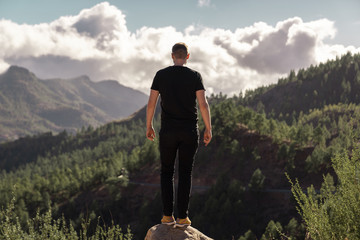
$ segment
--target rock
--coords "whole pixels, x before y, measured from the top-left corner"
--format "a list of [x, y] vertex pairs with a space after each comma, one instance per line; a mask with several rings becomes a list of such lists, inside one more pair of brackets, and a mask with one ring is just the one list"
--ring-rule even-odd
[[210, 238], [205, 235], [196, 229], [190, 226], [180, 228], [163, 224], [159, 224], [154, 226], [149, 229], [145, 238], [145, 240], [212, 240], [212, 238]]

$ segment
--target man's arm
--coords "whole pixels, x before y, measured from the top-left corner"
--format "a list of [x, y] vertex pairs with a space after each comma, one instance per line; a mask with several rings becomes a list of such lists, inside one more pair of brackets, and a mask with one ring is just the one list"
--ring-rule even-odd
[[205, 96], [205, 91], [203, 90], [200, 90], [196, 91], [196, 96], [200, 110], [205, 126], [204, 137], [204, 141], [206, 147], [210, 142], [212, 137], [212, 128], [211, 123], [210, 110], [209, 105]]
[[155, 135], [156, 137], [155, 132], [153, 128], [153, 123], [152, 125], [155, 110], [159, 94], [159, 92], [155, 90], [151, 90], [147, 106], [146, 125], [147, 129], [146, 132], [146, 136], [149, 140], [154, 141]]

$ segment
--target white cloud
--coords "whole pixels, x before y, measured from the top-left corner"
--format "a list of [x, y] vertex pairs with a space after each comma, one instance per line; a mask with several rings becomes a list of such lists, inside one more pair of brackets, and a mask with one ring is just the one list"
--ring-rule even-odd
[[3, 61], [3, 59], [0, 59], [0, 73], [4, 72], [11, 66], [9, 64]]
[[201, 7], [206, 7], [210, 6], [211, 2], [211, 0], [198, 0], [198, 6]]
[[347, 52], [360, 52], [360, 48], [349, 46], [324, 44], [324, 40], [335, 36], [336, 30], [332, 21], [324, 19], [308, 22], [304, 22], [299, 16], [278, 22], [274, 27], [263, 22], [258, 22], [245, 28], [239, 28], [234, 31], [194, 26], [190, 26], [183, 31], [178, 31], [172, 26], [161, 28], [143, 27], [132, 33], [127, 29], [125, 17], [123, 12], [105, 1], [89, 9], [85, 9], [75, 16], [64, 16], [50, 23], [35, 25], [20, 25], [7, 20], [0, 20], [0, 45], [2, 49], [0, 53], [0, 71], [5, 71], [9, 65], [18, 65], [26, 67], [42, 78], [52, 78], [56, 77], [69, 78], [85, 74], [95, 81], [110, 79], [114, 79], [125, 85], [148, 93], [152, 79], [158, 69], [171, 65], [170, 49], [174, 43], [181, 41], [186, 42], [190, 49], [190, 57], [188, 66], [201, 72], [206, 86], [209, 92], [238, 93], [243, 90], [273, 83], [281, 76], [288, 74], [291, 69], [305, 68], [312, 64], [316, 64], [336, 57]]

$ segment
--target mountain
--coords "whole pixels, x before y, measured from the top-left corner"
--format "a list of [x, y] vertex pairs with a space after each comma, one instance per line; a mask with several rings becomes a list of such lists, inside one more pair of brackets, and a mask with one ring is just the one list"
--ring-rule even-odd
[[[351, 150], [358, 148], [360, 140], [360, 105], [350, 90], [339, 99], [338, 92], [327, 91], [330, 87], [344, 92], [342, 81], [351, 82], [351, 89], [356, 87], [357, 71], [352, 75], [351, 70], [355, 66], [359, 55], [346, 56], [302, 71], [297, 75], [293, 71], [289, 76], [302, 79], [302, 72], [311, 76], [311, 72], [319, 72], [318, 78], [307, 79], [306, 87], [300, 88], [303, 95], [317, 90], [317, 108], [311, 108], [312, 101], [307, 102], [299, 95], [297, 101], [305, 105], [298, 104], [291, 96], [284, 97], [295, 104], [278, 110], [279, 114], [266, 113], [267, 101], [260, 104], [257, 100], [265, 99], [270, 90], [277, 99], [290, 90], [294, 82], [284, 79], [269, 87], [255, 89], [251, 95], [228, 97], [221, 95], [214, 95], [209, 98], [213, 127], [213, 139], [206, 148], [201, 139], [193, 171], [193, 190], [190, 204], [189, 215], [193, 226], [208, 236], [215, 239], [281, 239], [287, 236], [292, 239], [305, 239], [307, 223], [298, 215], [296, 202], [291, 192], [291, 185], [285, 173], [292, 179], [298, 179], [302, 187], [314, 186], [306, 191], [316, 199], [323, 199], [324, 195], [332, 194], [334, 185], [339, 184], [331, 159], [339, 153], [351, 154]], [[160, 167], [158, 140], [148, 141], [145, 137], [145, 106], [128, 118], [108, 123], [95, 128], [83, 128], [74, 135], [65, 132], [55, 135], [48, 133], [25, 137], [0, 145], [0, 207], [14, 201], [13, 215], [23, 224], [35, 215], [38, 208], [41, 213], [51, 208], [55, 219], [63, 217], [73, 224], [75, 230], [79, 230], [84, 222], [98, 223], [100, 218], [106, 225], [119, 224], [126, 229], [129, 225], [135, 239], [144, 239], [147, 230], [161, 220]], [[320, 69], [337, 76], [345, 76], [331, 80], [332, 84], [321, 88]], [[160, 123], [159, 110], [156, 111], [154, 126], [158, 132]], [[282, 121], [280, 115], [293, 117], [293, 121]], [[336, 99], [326, 105], [323, 98]], [[200, 133], [205, 128], [200, 121]], [[358, 186], [353, 191], [360, 194]], [[350, 219], [353, 215], [345, 216]]]
[[294, 114], [298, 116], [300, 112], [307, 113], [312, 109], [324, 107], [326, 105], [336, 104], [340, 102], [345, 103], [360, 103], [360, 54], [352, 55], [349, 53], [339, 58], [320, 64], [317, 66], [312, 66], [306, 69], [301, 69], [296, 73], [292, 70], [288, 77], [279, 80], [279, 82], [270, 86], [258, 88], [246, 93], [242, 103], [256, 110], [262, 111], [263, 110], [270, 116], [286, 120], [291, 121]]
[[108, 80], [94, 83], [86, 76], [82, 76], [72, 79], [57, 79], [41, 80], [28, 70], [24, 68], [15, 66], [11, 66], [4, 74], [0, 75], [0, 141], [19, 138], [19, 136], [30, 135], [47, 131], [51, 131], [58, 132], [64, 130], [73, 132], [82, 127], [90, 125], [95, 126], [114, 120], [124, 118], [128, 116], [145, 105], [147, 98], [145, 94], [130, 88], [120, 85], [117, 81]]

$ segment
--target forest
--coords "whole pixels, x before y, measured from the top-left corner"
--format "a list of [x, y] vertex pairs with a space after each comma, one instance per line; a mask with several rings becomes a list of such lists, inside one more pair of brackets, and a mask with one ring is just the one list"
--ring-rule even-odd
[[[275, 239], [304, 239], [309, 236], [313, 239], [360, 239], [360, 193], [359, 172], [360, 152], [359, 148], [360, 132], [360, 54], [347, 54], [328, 62], [291, 72], [276, 84], [247, 91], [230, 97], [220, 93], [209, 96], [213, 129], [213, 139], [209, 146], [200, 146], [194, 167], [193, 192], [190, 204], [190, 218], [194, 227], [214, 239], [260, 240]], [[158, 143], [145, 140], [145, 107], [125, 120], [111, 122], [100, 127], [84, 126], [74, 134], [63, 132], [56, 134], [48, 132], [0, 144], [0, 222], [0, 239], [6, 239], [66, 239], [143, 239], [148, 229], [161, 220], [161, 204], [159, 188], [159, 158]], [[160, 113], [158, 108], [155, 118], [155, 130], [160, 129]], [[204, 127], [200, 118], [199, 127], [201, 133]]]

